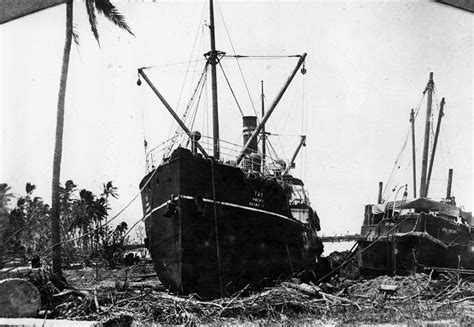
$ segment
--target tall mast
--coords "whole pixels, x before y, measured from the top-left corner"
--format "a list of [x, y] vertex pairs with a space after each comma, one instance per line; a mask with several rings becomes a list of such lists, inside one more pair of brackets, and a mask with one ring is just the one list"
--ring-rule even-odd
[[433, 81], [433, 72], [430, 72], [429, 79], [425, 92], [428, 91], [427, 104], [427, 108], [425, 126], [424, 143], [422, 163], [422, 169], [420, 185], [420, 197], [427, 197], [426, 181], [427, 173], [428, 157], [430, 138], [430, 124], [432, 105], [432, 95], [434, 82]]
[[[266, 149], [266, 136], [265, 125], [263, 125], [262, 130], [262, 138], [261, 136], [262, 144], [262, 167], [266, 166], [265, 165]], [[265, 103], [264, 98], [264, 94], [263, 79], [261, 82], [261, 106], [262, 120], [266, 112], [265, 111], [264, 105]]]
[[413, 197], [416, 198], [417, 189], [416, 184], [416, 158], [415, 139], [415, 124], [414, 109], [411, 109], [410, 118], [412, 134], [412, 152], [413, 172], [413, 190], [414, 194]]
[[430, 182], [433, 167], [436, 151], [438, 138], [439, 136], [441, 122], [443, 115], [444, 117], [444, 112], [445, 98], [443, 97], [440, 104], [440, 109], [439, 111], [437, 125], [434, 139], [433, 144], [432, 154], [431, 155], [429, 167], [427, 179], [425, 189], [426, 187], [426, 194], [428, 193]]
[[210, 23], [209, 27], [210, 31], [210, 41], [211, 49], [209, 53], [207, 53], [208, 62], [210, 63], [211, 67], [211, 78], [212, 98], [213, 120], [213, 142], [214, 158], [218, 161], [220, 156], [219, 135], [218, 103], [217, 84], [217, 79], [216, 66], [218, 62], [218, 51], [216, 51], [215, 40], [214, 14], [213, 0], [210, 0]]

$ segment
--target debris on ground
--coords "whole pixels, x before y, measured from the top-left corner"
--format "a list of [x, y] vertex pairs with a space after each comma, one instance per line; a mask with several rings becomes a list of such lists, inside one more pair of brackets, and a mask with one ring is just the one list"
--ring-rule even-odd
[[357, 283], [350, 287], [349, 291], [351, 295], [357, 297], [374, 298], [379, 295], [380, 291], [379, 290], [382, 285], [397, 285], [396, 296], [401, 297], [410, 297], [419, 294], [429, 286], [431, 281], [430, 277], [425, 274], [418, 273], [410, 276], [382, 276]]
[[352, 280], [356, 280], [360, 278], [360, 272], [357, 260], [354, 260], [355, 251], [335, 251], [329, 254], [328, 258], [331, 264], [332, 269], [336, 269], [336, 268], [340, 267], [336, 272], [339, 277]]
[[462, 278], [458, 275], [442, 274], [435, 279], [431, 275], [419, 274], [408, 276], [383, 276], [369, 280], [352, 280], [338, 277], [320, 284], [304, 283], [295, 278], [257, 293], [253, 292], [247, 287], [230, 297], [204, 301], [196, 295], [180, 296], [168, 294], [158, 280], [151, 267], [133, 266], [115, 270], [106, 270], [95, 268], [78, 269], [64, 272], [69, 285], [61, 289], [48, 279], [46, 273], [32, 281], [41, 292], [43, 303], [42, 313], [43, 317], [58, 319], [100, 321], [103, 326], [113, 325], [118, 322], [128, 325], [132, 323], [191, 324], [250, 322], [302, 322], [310, 320], [314, 321], [351, 324], [358, 323], [415, 323], [444, 320], [453, 323], [469, 324], [474, 323], [474, 278]]

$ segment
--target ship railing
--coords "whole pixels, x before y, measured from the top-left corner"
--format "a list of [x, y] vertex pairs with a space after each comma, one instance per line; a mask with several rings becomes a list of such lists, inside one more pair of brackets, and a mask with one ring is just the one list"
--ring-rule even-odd
[[[243, 160], [237, 165], [237, 158], [243, 149], [242, 145], [236, 144], [228, 141], [220, 140], [220, 156], [219, 161], [223, 164], [236, 167], [237, 166], [248, 173], [260, 174], [266, 176], [280, 176], [285, 169], [286, 163], [279, 159], [275, 159], [267, 155], [263, 158], [261, 152], [248, 149]], [[176, 135], [169, 139], [157, 145], [150, 149], [146, 146], [146, 170], [149, 172], [162, 163], [169, 159], [172, 153], [176, 148], [181, 147], [191, 150], [192, 146], [190, 139], [184, 132]], [[213, 138], [208, 136], [203, 135], [198, 142], [210, 156], [213, 152]]]
[[[384, 235], [389, 236], [395, 233], [407, 233], [415, 231], [415, 230], [419, 224], [420, 214], [412, 214], [405, 217], [396, 219], [396, 217], [386, 218], [375, 224], [371, 224], [363, 225], [361, 229], [361, 236], [368, 237], [369, 235], [376, 236]], [[388, 230], [391, 232], [387, 234]]]
[[150, 149], [145, 142], [145, 155], [146, 171], [149, 172], [151, 171], [161, 163], [168, 159], [171, 152], [170, 149], [178, 140], [182, 135], [178, 134], [167, 140], [156, 145]]

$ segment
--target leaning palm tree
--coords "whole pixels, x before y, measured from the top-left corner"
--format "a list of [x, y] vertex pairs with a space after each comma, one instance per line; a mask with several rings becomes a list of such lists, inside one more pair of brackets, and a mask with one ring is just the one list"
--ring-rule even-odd
[[[60, 215], [60, 210], [59, 206], [60, 202], [60, 175], [64, 121], [66, 91], [71, 45], [73, 37], [77, 42], [78, 38], [73, 29], [73, 1], [69, 0], [66, 4], [66, 32], [59, 89], [58, 95], [55, 143], [53, 162], [52, 187], [52, 203], [51, 212], [52, 234], [52, 264], [53, 274], [57, 275], [58, 277], [62, 275], [61, 264]], [[102, 14], [113, 23], [133, 35], [124, 18], [109, 0], [85, 0], [86, 7], [92, 32], [98, 43], [99, 41], [99, 35], [97, 27], [97, 13]]]

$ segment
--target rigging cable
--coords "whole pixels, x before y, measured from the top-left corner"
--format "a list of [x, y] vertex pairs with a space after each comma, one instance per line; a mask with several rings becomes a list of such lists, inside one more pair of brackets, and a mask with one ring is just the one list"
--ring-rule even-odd
[[216, 248], [216, 252], [218, 268], [218, 273], [220, 289], [221, 297], [225, 296], [224, 295], [223, 293], [222, 276], [221, 266], [220, 249], [218, 233], [217, 215], [216, 200], [215, 178], [214, 169], [214, 163], [212, 158], [210, 158], [211, 168], [212, 187], [213, 197], [213, 206], [214, 216], [215, 232]]
[[[255, 116], [257, 117], [257, 121], [259, 122], [257, 112], [250, 93], [248, 86], [246, 81], [239, 61], [237, 57], [236, 57], [236, 61], [241, 75], [244, 83], [245, 88]], [[224, 18], [220, 7], [219, 3], [217, 3], [217, 6], [223, 22], [224, 28], [226, 32], [228, 38], [234, 55], [237, 56], [233, 43]]]
[[[269, 138], [266, 139], [267, 143], [266, 143], [273, 152], [273, 156], [276, 160], [280, 160], [280, 159], [272, 144], [269, 139]], [[272, 133], [271, 135], [273, 135]]]
[[[196, 101], [195, 102], [195, 109], [192, 115], [190, 127], [191, 132], [192, 131], [194, 127], [195, 120], [197, 116], [198, 109], [201, 99], [206, 83], [207, 79], [207, 74], [204, 74], [204, 79], [202, 85], [201, 83], [201, 88]], [[186, 147], [189, 145], [190, 139], [191, 138], [187, 137]]]
[[[202, 89], [202, 84], [203, 86], [205, 79], [206, 81], [206, 76], [209, 64], [206, 61], [204, 68], [197, 85], [186, 107], [182, 117], [182, 121], [185, 122], [190, 109], [193, 104], [197, 94], [200, 88]], [[167, 155], [168, 156], [172, 150], [176, 143], [177, 138], [174, 138], [173, 143], [172, 141], [170, 145], [168, 148], [166, 156]], [[182, 127], [178, 127], [175, 131], [175, 136], [179, 135]]]
[[[418, 141], [418, 143], [415, 147], [415, 153], [416, 157], [419, 157], [420, 153], [421, 151], [422, 153], [422, 147], [423, 149], [422, 143], [423, 145], [423, 140], [421, 137]], [[413, 165], [413, 161], [411, 158], [409, 161], [411, 165]], [[413, 178], [409, 179], [410, 180], [414, 179]]]
[[386, 193], [389, 188], [390, 185], [397, 169], [400, 169], [400, 163], [402, 156], [403, 155], [409, 138], [410, 132], [409, 130], [406, 135], [401, 149], [398, 155], [397, 156], [393, 167], [389, 178], [386, 184], [382, 194], [382, 198], [385, 198]]
[[12, 267], [4, 272], [7, 273], [16, 268], [20, 267], [31, 260], [34, 256], [41, 256], [51, 252], [54, 247], [60, 245], [66, 244], [80, 239], [86, 236], [92, 235], [92, 234], [108, 225], [114, 220], [120, 216], [138, 197], [145, 188], [150, 182], [154, 176], [157, 171], [156, 168], [149, 177], [136, 195], [132, 197], [132, 198], [122, 209], [109, 220], [102, 225], [98, 227], [92, 229], [88, 232], [76, 237], [62, 241], [53, 245], [45, 250], [30, 257], [25, 259], [25, 260], [17, 265]]
[[[302, 90], [302, 119], [301, 123], [302, 135], [306, 136], [307, 131], [306, 114], [306, 79], [305, 74], [302, 79], [302, 85], [303, 83]], [[306, 162], [307, 158], [306, 154], [307, 154], [306, 148], [302, 151], [300, 163], [301, 169], [301, 178], [304, 179], [305, 175]]]
[[190, 60], [172, 63], [165, 64], [159, 65], [154, 65], [141, 67], [142, 70], [157, 71], [166, 71], [164, 70], [158, 69], [162, 67], [176, 66], [186, 64], [202, 62], [206, 62], [206, 60], [204, 59], [197, 59], [195, 60]]
[[243, 59], [248, 58], [252, 58], [271, 59], [290, 58], [299, 58], [302, 56], [300, 55], [234, 55], [230, 55], [226, 54], [225, 57], [236, 58], [238, 59], [243, 58]]
[[[284, 158], [286, 158], [285, 147], [284, 149], [283, 144], [281, 138], [277, 135], [279, 134], [272, 134], [278, 137], [277, 138], [278, 144], [282, 152]], [[284, 122], [283, 127], [279, 130], [283, 131], [285, 130], [288, 122], [291, 115], [292, 114], [290, 110], [288, 110]], [[293, 108], [296, 100], [297, 94], [296, 90], [295, 89], [292, 95], [291, 102], [289, 106], [289, 108]], [[299, 135], [300, 137], [302, 136], [300, 135]]]
[[198, 110], [198, 106], [199, 106], [204, 89], [207, 79], [207, 74], [204, 75], [204, 80], [201, 87], [201, 91], [199, 93], [198, 99], [197, 99], [195, 108], [193, 118], [192, 116], [192, 121], [190, 126], [191, 130], [193, 129]]
[[[176, 106], [176, 110], [178, 110], [181, 102], [182, 97], [188, 76], [191, 64], [191, 60], [193, 56], [198, 38], [200, 28], [202, 19], [204, 14], [204, 4], [203, 6], [201, 14], [201, 15], [196, 33], [194, 39], [190, 55], [189, 54], [189, 59], [182, 85], [181, 87]], [[175, 124], [170, 124], [170, 129], [168, 134], [168, 138], [170, 136], [172, 127]], [[175, 135], [179, 130], [180, 128], [178, 127], [175, 132]], [[206, 65], [207, 67], [207, 63], [206, 61]]]
[[[210, 92], [209, 87], [209, 83], [205, 83], [204, 86], [204, 92], [206, 96], [204, 98], [204, 114], [202, 118], [203, 119], [201, 127], [202, 125], [206, 130], [206, 134], [204, 135], [210, 135], [209, 126], [209, 112], [211, 109], [211, 107], [209, 103]], [[207, 149], [211, 149], [209, 147], [209, 140], [206, 139], [207, 143]]]
[[226, 81], [228, 85], [232, 95], [240, 112], [241, 116], [243, 117], [244, 115], [240, 105], [236, 97], [231, 85], [223, 68], [220, 61], [218, 61], [219, 66], [221, 69]]
[[[382, 198], [385, 198], [385, 196], [391, 184], [395, 173], [397, 169], [397, 167], [406, 147], [408, 140], [410, 134], [411, 136], [411, 128], [409, 127], [404, 141], [401, 149], [396, 159], [393, 167], [386, 184], [382, 193]], [[418, 115], [426, 92], [426, 88], [425, 91], [423, 91], [421, 99], [416, 109], [415, 114], [415, 120]]]
[[367, 250], [375, 244], [377, 244], [377, 241], [382, 238], [385, 237], [389, 236], [389, 234], [397, 228], [409, 218], [411, 218], [410, 214], [407, 217], [391, 228], [381, 235], [380, 235], [368, 245], [362, 249], [356, 252], [352, 253], [348, 259], [335, 268], [325, 275], [319, 279], [316, 283], [317, 284], [324, 280], [326, 278], [330, 276], [337, 271], [343, 267], [357, 257], [357, 254], [361, 254]]
[[[143, 105], [143, 101], [141, 96], [139, 96], [140, 100], [140, 107], [142, 122], [142, 129], [144, 145], [145, 163], [145, 170], [148, 171], [148, 158], [147, 160], [148, 155], [147, 151], [148, 147], [148, 144], [146, 139], [146, 135], [145, 122]], [[152, 157], [152, 161], [153, 163], [153, 159]]]
[[[239, 61], [239, 58], [248, 58], [253, 57], [251, 56], [247, 56], [237, 55], [224, 18], [219, 3], [216, 3], [223, 22], [224, 28], [226, 32], [228, 38], [234, 55], [224, 55], [227, 57], [231, 57], [235, 58], [246, 90], [252, 109], [254, 113], [255, 117], [257, 117], [257, 123], [260, 123], [257, 112], [250, 93], [248, 85], [244, 76], [242, 68]], [[254, 58], [285, 58], [300, 57], [300, 55], [287, 55], [283, 56], [253, 56]], [[281, 142], [279, 142], [282, 148]]]
[[425, 96], [425, 91], [424, 93], [423, 91], [422, 96], [418, 105], [416, 108], [415, 113], [415, 121], [417, 117], [421, 108], [421, 106]]

